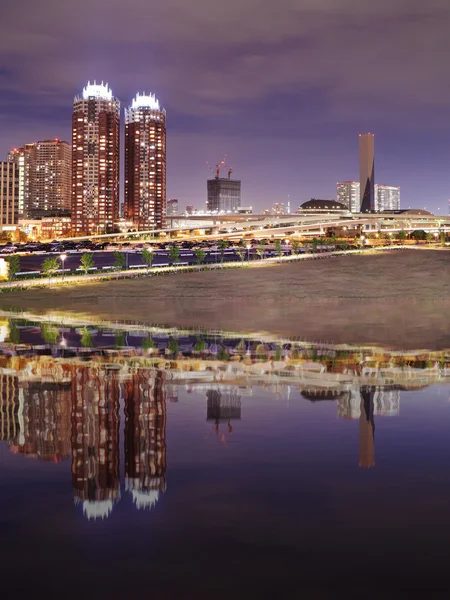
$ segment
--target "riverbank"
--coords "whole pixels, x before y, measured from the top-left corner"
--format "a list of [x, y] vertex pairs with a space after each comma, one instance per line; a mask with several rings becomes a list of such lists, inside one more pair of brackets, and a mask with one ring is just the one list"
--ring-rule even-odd
[[281, 336], [302, 338], [306, 341], [327, 341], [338, 344], [373, 344], [402, 349], [422, 348], [433, 350], [450, 348], [450, 250], [400, 250], [390, 253], [342, 256], [318, 261], [305, 261], [279, 265], [269, 265], [256, 269], [228, 269], [127, 280], [70, 284], [51, 288], [14, 291], [0, 296], [0, 309], [28, 310], [42, 314], [76, 315], [94, 319], [149, 323], [240, 331], [265, 331]]

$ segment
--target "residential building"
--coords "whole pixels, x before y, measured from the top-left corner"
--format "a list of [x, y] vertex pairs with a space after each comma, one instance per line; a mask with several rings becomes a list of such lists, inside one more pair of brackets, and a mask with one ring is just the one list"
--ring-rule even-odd
[[81, 95], [75, 97], [72, 121], [72, 225], [74, 234], [95, 234], [108, 233], [114, 231], [114, 222], [119, 218], [119, 175], [120, 141], [120, 102], [113, 95], [107, 84], [88, 83]]
[[346, 206], [351, 212], [356, 213], [360, 212], [360, 181], [344, 181], [346, 182], [337, 183], [337, 201], [342, 204]]
[[0, 164], [0, 231], [14, 231], [18, 222], [19, 186], [19, 167], [15, 162], [1, 161]]
[[159, 229], [164, 228], [166, 223], [166, 111], [160, 108], [159, 102], [153, 94], [136, 94], [130, 107], [125, 109], [125, 191], [124, 214], [125, 219], [132, 221], [138, 230]]
[[375, 210], [378, 212], [382, 212], [388, 210], [400, 210], [400, 187], [383, 185], [375, 185]]
[[232, 180], [230, 177], [224, 178], [217, 177], [207, 181], [207, 212], [214, 213], [235, 213], [241, 205], [241, 180]]
[[50, 139], [28, 144], [21, 148], [12, 150], [8, 155], [8, 161], [17, 163], [19, 170], [19, 217], [32, 219], [62, 212], [70, 213], [71, 205], [71, 193], [72, 183], [71, 179], [72, 159], [71, 145], [66, 142], [56, 139]]
[[374, 164], [374, 135], [370, 133], [365, 134], [360, 134], [359, 139], [360, 180], [360, 212], [369, 212], [375, 210], [375, 194], [374, 187], [375, 183]]

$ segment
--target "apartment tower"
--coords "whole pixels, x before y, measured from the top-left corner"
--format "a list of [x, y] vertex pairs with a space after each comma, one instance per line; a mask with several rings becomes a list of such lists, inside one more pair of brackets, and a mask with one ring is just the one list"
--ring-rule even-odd
[[67, 142], [56, 139], [50, 139], [28, 144], [22, 148], [11, 150], [8, 155], [8, 161], [15, 162], [19, 169], [19, 215], [24, 218], [38, 218], [68, 213], [71, 208], [71, 194], [72, 182], [71, 178], [72, 160], [71, 146]]
[[119, 216], [119, 168], [120, 146], [120, 102], [113, 95], [107, 84], [94, 84], [88, 83], [81, 95], [75, 97], [72, 121], [72, 226], [74, 234], [100, 234], [114, 231], [114, 224]]
[[360, 213], [360, 185], [359, 181], [346, 181], [344, 182], [337, 183], [337, 201], [344, 205], [353, 213]]
[[379, 185], [375, 185], [375, 210], [378, 212], [382, 212], [388, 210], [400, 210], [400, 187], [395, 186]]
[[166, 111], [160, 108], [159, 102], [153, 94], [138, 93], [129, 107], [125, 109], [125, 190], [124, 213], [125, 219], [132, 222], [137, 230], [161, 229], [165, 227], [166, 221]]
[[360, 210], [362, 213], [372, 211], [375, 209], [374, 176], [374, 135], [370, 133], [366, 134], [360, 134], [359, 139], [360, 176]]

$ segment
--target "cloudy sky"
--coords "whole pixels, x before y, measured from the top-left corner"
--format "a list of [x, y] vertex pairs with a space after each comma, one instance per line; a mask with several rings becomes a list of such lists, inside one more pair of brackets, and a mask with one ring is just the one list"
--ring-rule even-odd
[[204, 207], [208, 172], [206, 161], [215, 162], [226, 152], [235, 174], [243, 183], [243, 204], [261, 208], [290, 199], [293, 208], [311, 197], [334, 198], [336, 181], [358, 178], [358, 132], [376, 133], [376, 182], [402, 186], [402, 206], [416, 206], [447, 214], [450, 195], [450, 1], [444, 0], [230, 0], [226, 2], [214, 0], [23, 0], [2, 5], [0, 25], [0, 158], [12, 147], [52, 136], [70, 140], [70, 123], [73, 98], [89, 80], [106, 80], [124, 107], [139, 90], [154, 92], [168, 113], [168, 196], [180, 198], [181, 208], [188, 204]]

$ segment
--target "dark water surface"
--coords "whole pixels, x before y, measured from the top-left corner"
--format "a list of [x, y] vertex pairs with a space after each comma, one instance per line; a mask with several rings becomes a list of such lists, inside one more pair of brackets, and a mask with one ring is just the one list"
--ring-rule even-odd
[[[422, 372], [435, 373], [436, 384], [426, 385], [417, 374], [412, 385], [370, 385], [360, 372], [344, 381], [336, 363], [310, 380], [289, 385], [273, 378], [256, 383], [248, 373], [231, 382], [208, 367], [189, 372], [182, 358], [167, 371], [128, 364], [45, 356], [25, 358], [10, 354], [1, 364], [0, 510], [2, 597], [9, 598], [236, 598], [399, 598], [420, 591], [430, 597], [448, 597], [447, 563], [450, 534], [450, 389], [446, 364], [421, 363]], [[336, 372], [336, 380], [331, 386], [329, 378]]]

